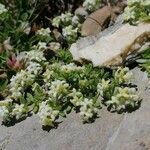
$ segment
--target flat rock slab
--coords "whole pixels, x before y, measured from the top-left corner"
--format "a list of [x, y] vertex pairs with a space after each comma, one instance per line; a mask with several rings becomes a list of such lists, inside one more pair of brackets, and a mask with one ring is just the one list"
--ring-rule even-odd
[[[144, 100], [140, 109], [136, 111], [131, 114], [122, 115], [115, 113], [111, 113], [107, 111], [105, 107], [99, 111], [100, 116], [94, 123], [90, 124], [83, 124], [78, 114], [72, 113], [65, 119], [59, 125], [57, 129], [53, 129], [48, 132], [43, 130], [40, 125], [39, 120], [36, 116], [30, 117], [23, 121], [15, 125], [10, 127], [0, 126], [0, 150], [107, 150], [124, 150], [124, 148], [128, 148], [128, 150], [133, 150], [129, 146], [136, 148], [135, 146], [139, 147], [143, 146], [148, 147], [148, 141], [150, 138], [150, 121], [149, 117], [150, 111], [150, 101], [145, 100], [149, 92], [144, 93], [145, 89], [145, 85], [147, 85], [147, 79], [145, 75], [139, 71], [140, 70], [135, 68], [136, 82], [139, 86], [141, 93], [142, 97], [144, 97]], [[138, 150], [148, 150], [146, 149], [135, 149]]]
[[116, 128], [120, 123], [122, 119], [122, 115], [112, 114], [108, 112], [108, 111], [104, 109], [100, 111], [101, 117], [97, 119], [94, 123], [90, 124], [84, 124], [82, 123], [80, 118], [77, 114], [73, 113], [69, 115], [67, 119], [63, 119], [63, 123], [59, 124], [58, 128], [57, 129], [53, 129], [48, 132], [47, 131], [43, 131], [39, 122], [39, 119], [34, 116], [29, 118], [24, 121], [19, 123], [12, 127], [6, 128], [8, 127], [2, 126], [0, 128], [0, 150], [81, 150], [96, 150], [105, 149], [109, 139], [113, 134], [116, 129]]
[[114, 134], [110, 140], [107, 146], [106, 150], [150, 150], [150, 94], [149, 90], [146, 90], [146, 92], [144, 86], [148, 85], [148, 82], [146, 82], [146, 76], [142, 76], [138, 73], [138, 69], [136, 69], [135, 74], [137, 78], [137, 82], [139, 86], [140, 92], [141, 97], [143, 97], [143, 101], [141, 105], [140, 109], [130, 114], [125, 115], [125, 116], [117, 131]]
[[[94, 66], [98, 66], [111, 67], [122, 65], [128, 56], [139, 51], [143, 44], [144, 45], [146, 41], [147, 43], [150, 36], [150, 23], [141, 23], [136, 26], [135, 26], [128, 24], [123, 24], [118, 30], [114, 31], [114, 33], [111, 32], [106, 35], [99, 38], [95, 41], [93, 42], [93, 37], [84, 38], [86, 39], [86, 40], [82, 39], [75, 43], [70, 47], [70, 51], [72, 55], [74, 60], [77, 61], [82, 62], [82, 60], [87, 60], [92, 62]], [[91, 41], [87, 46], [87, 38]], [[113, 26], [119, 26], [117, 25], [119, 24], [115, 25]], [[82, 48], [81, 44], [82, 45], [84, 46]]]
[[143, 104], [141, 109], [135, 113], [134, 113], [130, 115], [126, 115], [120, 126], [111, 139], [106, 149], [107, 150], [150, 150], [150, 101], [149, 103], [145, 103]]

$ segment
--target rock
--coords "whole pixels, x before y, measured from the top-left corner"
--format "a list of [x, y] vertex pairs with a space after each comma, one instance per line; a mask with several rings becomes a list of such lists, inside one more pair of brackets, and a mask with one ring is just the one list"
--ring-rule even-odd
[[9, 51], [13, 50], [13, 46], [9, 43], [11, 43], [10, 40], [10, 36], [8, 39], [3, 42], [3, 48], [6, 50], [11, 50]]
[[107, 146], [106, 150], [150, 150], [150, 107], [150, 101], [149, 99], [150, 95], [149, 90], [145, 90], [145, 86], [148, 86], [148, 82], [147, 75], [141, 76], [139, 69], [135, 69], [134, 73], [136, 77], [136, 83], [138, 83], [140, 92], [140, 94], [143, 99], [140, 109], [130, 114], [126, 114], [125, 117], [114, 134], [110, 139]]
[[118, 0], [120, 1], [117, 1], [115, 5], [112, 7], [114, 8], [112, 8], [114, 13], [118, 14], [122, 13], [124, 9], [127, 5], [127, 1], [123, 0]]
[[141, 23], [140, 25], [134, 26], [127, 24], [120, 26], [116, 31], [116, 27], [112, 28], [111, 32], [110, 33], [106, 32], [104, 33], [108, 33], [107, 35], [97, 38], [97, 36], [93, 37], [86, 38], [79, 41], [71, 46], [70, 51], [73, 55], [73, 59], [77, 61], [81, 61], [83, 58], [92, 62], [94, 66], [99, 66], [112, 67], [117, 66], [122, 64], [130, 54], [138, 50], [150, 37], [150, 23]]
[[75, 15], [85, 19], [88, 15], [88, 13], [85, 8], [81, 7], [77, 8], [75, 11]]
[[111, 19], [111, 14], [112, 12], [110, 7], [107, 6], [103, 7], [103, 8], [96, 11], [89, 16], [87, 18], [83, 24], [82, 26], [81, 33], [82, 36], [89, 36], [94, 35], [102, 30], [103, 28], [108, 26]]
[[148, 83], [147, 75], [142, 72], [137, 68], [134, 69], [135, 81], [133, 82], [137, 84], [141, 94], [141, 97], [144, 98], [142, 103], [142, 107], [138, 110], [130, 114], [122, 115], [124, 114], [111, 113], [107, 111], [105, 107], [99, 111], [100, 116], [94, 123], [90, 124], [83, 124], [78, 114], [73, 113], [69, 114], [67, 118], [62, 121], [59, 125], [57, 129], [51, 129], [49, 132], [42, 130], [38, 117], [34, 115], [34, 116], [30, 117], [23, 121], [18, 123], [15, 125], [10, 127], [0, 126], [0, 150], [81, 150], [122, 150], [126, 149], [131, 150], [149, 150], [150, 128], [150, 123], [149, 119], [150, 109], [149, 110], [150, 105], [149, 96], [150, 98], [149, 90], [145, 91], [145, 87], [149, 84]]
[[2, 69], [0, 69], [0, 79], [6, 79], [7, 77], [6, 71]]
[[48, 47], [49, 49], [54, 51], [57, 52], [61, 47], [60, 43], [56, 42], [50, 42], [48, 45]]
[[63, 43], [64, 39], [61, 33], [56, 29], [54, 29], [53, 32], [54, 36], [57, 42], [58, 41], [59, 43]]
[[113, 134], [117, 127], [120, 123], [122, 121], [123, 115], [116, 114], [112, 114], [105, 109], [101, 110], [100, 111], [100, 118], [96, 119], [95, 123], [89, 124], [83, 124], [78, 114], [72, 113], [68, 115], [67, 119], [63, 119], [63, 122], [59, 124], [58, 128], [50, 130], [49, 132], [42, 130], [39, 120], [40, 119], [35, 116], [33, 116], [19, 123], [14, 126], [10, 127], [1, 126], [0, 129], [0, 150], [81, 150], [104, 150], [106, 147], [109, 139]]

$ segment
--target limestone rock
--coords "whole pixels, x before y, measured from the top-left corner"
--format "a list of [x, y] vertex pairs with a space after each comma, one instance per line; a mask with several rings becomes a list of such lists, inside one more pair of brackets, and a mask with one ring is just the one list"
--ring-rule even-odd
[[150, 115], [150, 102], [149, 100], [150, 94], [149, 90], [145, 91], [145, 88], [148, 84], [148, 80], [146, 75], [138, 69], [136, 68], [133, 72], [135, 76], [135, 83], [137, 84], [141, 94], [141, 97], [144, 98], [140, 109], [130, 114], [122, 115], [124, 114], [111, 113], [106, 110], [106, 107], [100, 110], [99, 114], [101, 115], [97, 118], [95, 122], [91, 124], [83, 124], [78, 114], [72, 113], [65, 119], [63, 118], [57, 129], [53, 129], [48, 132], [42, 130], [39, 122], [39, 118], [36, 116], [29, 117], [25, 120], [16, 124], [16, 125], [9, 127], [4, 126], [0, 126], [0, 150], [125, 150], [149, 150], [150, 128], [149, 113]]
[[72, 53], [74, 60], [79, 61], [83, 59], [85, 59], [91, 61], [94, 65], [95, 66], [102, 66], [109, 67], [121, 65], [129, 55], [136, 51], [146, 42], [147, 42], [150, 37], [150, 23], [141, 23], [140, 25], [134, 26], [127, 24], [120, 26], [117, 30], [115, 29], [106, 35], [97, 38], [97, 36], [93, 37], [90, 37], [82, 39], [76, 43], [71, 46], [70, 51]]
[[105, 148], [109, 139], [113, 134], [115, 132], [116, 128], [120, 123], [122, 121], [123, 115], [109, 113], [106, 109], [104, 110], [105, 109], [101, 110], [100, 111], [100, 118], [96, 119], [95, 123], [89, 124], [83, 124], [78, 114], [72, 113], [65, 119], [63, 119], [63, 122], [59, 124], [58, 128], [57, 129], [53, 129], [48, 132], [41, 129], [41, 124], [40, 126], [39, 117], [35, 116], [30, 117], [14, 126], [10, 127], [0, 126], [0, 150], [105, 150]]
[[87, 36], [94, 35], [102, 30], [102, 27], [103, 29], [106, 25], [107, 27], [110, 21], [111, 15], [112, 12], [110, 7], [106, 6], [104, 7], [103, 8], [96, 11], [89, 16], [87, 18], [84, 23], [83, 23], [81, 32], [82, 36]]
[[149, 89], [143, 87], [149, 86], [148, 85], [148, 83], [147, 74], [145, 74], [138, 70], [141, 70], [137, 68], [135, 68], [133, 74], [134, 72], [135, 78], [136, 78], [135, 83], [138, 84], [138, 89], [140, 90], [140, 94], [143, 99], [141, 106], [138, 110], [130, 114], [126, 114], [123, 120], [116, 131], [110, 139], [105, 150], [150, 150], [150, 119], [149, 121], [150, 115], [150, 99], [149, 101], [150, 94]]
[[147, 73], [143, 73], [139, 68], [136, 68], [133, 70], [132, 71], [134, 75], [134, 79], [133, 83], [137, 84], [139, 91], [140, 98], [141, 96], [143, 100], [142, 101], [141, 107], [137, 111], [133, 112], [130, 114], [126, 114], [124, 118], [116, 131], [110, 139], [105, 150], [149, 150], [150, 148], [150, 123], [149, 118], [150, 108], [149, 110], [150, 104], [150, 99], [149, 101], [150, 93], [148, 88], [147, 88], [149, 85], [149, 81]]

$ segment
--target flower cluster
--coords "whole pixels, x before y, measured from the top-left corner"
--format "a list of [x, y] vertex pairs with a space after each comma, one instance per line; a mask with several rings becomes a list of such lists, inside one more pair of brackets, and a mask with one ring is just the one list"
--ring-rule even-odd
[[136, 93], [136, 89], [134, 88], [124, 87], [126, 88], [116, 87], [113, 95], [111, 98], [111, 100], [109, 100], [106, 102], [109, 107], [111, 105], [113, 109], [119, 111], [123, 109], [123, 110], [128, 106], [134, 107], [138, 104], [139, 98]]
[[43, 68], [42, 67], [39, 63], [35, 62], [29, 62], [27, 67], [26, 70], [28, 73], [36, 75], [40, 74]]
[[101, 4], [101, 0], [85, 0], [83, 4], [83, 8], [84, 6], [87, 10], [91, 11], [94, 11], [99, 8]]
[[116, 71], [114, 76], [116, 81], [120, 84], [129, 82], [129, 80], [130, 82], [133, 77], [133, 74], [130, 70], [129, 72], [129, 68], [126, 67], [124, 68], [119, 67], [117, 71]]
[[61, 26], [62, 28], [63, 33], [62, 31], [62, 33], [64, 37], [68, 40], [68, 42], [72, 43], [73, 42], [77, 39], [78, 35], [79, 32], [80, 34], [80, 27], [81, 29], [80, 21], [79, 17], [70, 13], [66, 13], [64, 14], [62, 13], [61, 15], [54, 18], [52, 22], [52, 24], [53, 26], [58, 28], [59, 27]]
[[83, 70], [84, 69], [83, 65], [82, 67], [78, 66], [73, 63], [69, 63], [71, 64], [63, 65], [61, 67], [61, 71], [65, 72], [78, 71]]
[[104, 97], [104, 92], [107, 92], [109, 90], [110, 84], [110, 80], [108, 80], [102, 79], [100, 83], [98, 83], [97, 87], [97, 91], [100, 96], [103, 97]]
[[78, 26], [80, 25], [80, 20], [78, 16], [76, 15], [72, 17], [72, 23], [75, 27], [75, 25]]
[[64, 81], [56, 80], [52, 82], [48, 92], [48, 95], [51, 97], [59, 99], [58, 100], [62, 98], [64, 96], [68, 94], [69, 88], [69, 84]]
[[141, 3], [143, 5], [150, 5], [150, 1], [148, 0], [128, 0], [127, 3], [129, 6], [133, 5], [137, 3]]
[[63, 33], [62, 33], [65, 38], [70, 42], [75, 42], [76, 38], [77, 40], [78, 34], [78, 28], [74, 28], [72, 27], [74, 26], [70, 25], [64, 28], [63, 29]]
[[7, 120], [7, 119], [9, 115], [9, 111], [7, 107], [5, 106], [0, 106], [0, 117], [4, 118], [3, 119], [3, 120]]
[[[106, 80], [102, 79], [100, 83], [98, 83], [97, 87], [97, 91], [101, 100], [109, 107], [113, 108], [116, 111], [124, 110], [127, 108], [125, 107], [131, 106], [133, 107], [137, 105], [139, 101], [139, 98], [136, 92], [136, 88], [131, 88], [128, 84], [129, 82], [132, 78], [132, 72], [129, 71], [129, 68], [126, 67], [124, 68], [119, 67], [118, 70], [115, 71], [114, 75], [114, 79], [112, 80]], [[125, 83], [127, 85], [124, 87]]]
[[10, 116], [11, 116], [10, 112], [8, 108], [9, 108], [9, 105], [11, 105], [13, 100], [11, 98], [7, 97], [4, 99], [6, 100], [0, 101], [0, 116], [3, 120], [4, 121], [9, 121]]
[[64, 13], [66, 14], [62, 13], [61, 15], [54, 18], [53, 17], [52, 24], [53, 26], [58, 27], [61, 25], [61, 26], [64, 25], [62, 26], [66, 26], [70, 24], [71, 24], [72, 18], [73, 15], [70, 13]]
[[70, 102], [76, 107], [80, 106], [82, 101], [83, 101], [83, 94], [75, 89], [74, 87], [72, 91], [68, 96], [70, 97]]
[[22, 72], [17, 73], [16, 76], [13, 76], [10, 81], [11, 81], [9, 86], [10, 86], [11, 97], [17, 100], [19, 98], [23, 97], [24, 92], [25, 88], [32, 84], [34, 81], [35, 75], [32, 74], [26, 71], [22, 70], [20, 71]]
[[46, 42], [44, 41], [48, 42], [52, 40], [52, 38], [50, 34], [51, 32], [49, 28], [43, 29], [45, 28], [42, 28], [36, 32], [36, 35], [40, 41], [42, 41]]
[[43, 29], [45, 28], [42, 28], [36, 32], [37, 35], [46, 36], [48, 37], [49, 36], [51, 32], [49, 28]]
[[0, 3], [0, 15], [8, 11], [3, 4]]
[[48, 105], [48, 101], [45, 101], [41, 103], [40, 106], [38, 114], [40, 118], [41, 122], [43, 126], [54, 126], [54, 122], [58, 116], [59, 112], [58, 110], [54, 110], [53, 108]]
[[18, 105], [20, 104], [15, 104], [14, 108], [12, 112], [12, 117], [13, 115], [16, 119], [17, 120], [18, 120], [26, 116], [27, 116], [27, 110], [25, 108], [24, 104]]
[[[26, 60], [25, 69], [20, 71], [16, 75], [12, 77], [10, 81], [9, 88], [10, 94], [7, 99], [11, 98], [13, 102], [9, 106], [10, 108], [8, 109], [8, 105], [0, 105], [0, 113], [4, 120], [9, 121], [12, 117], [18, 120], [24, 117], [27, 117], [27, 114], [38, 113], [40, 119], [43, 126], [54, 126], [56, 120], [60, 115], [65, 116], [69, 110], [74, 109], [78, 110], [84, 122], [90, 122], [97, 114], [102, 102], [104, 102], [108, 107], [111, 106], [116, 110], [125, 109], [129, 105], [135, 106], [138, 101], [138, 97], [134, 88], [130, 88], [123, 83], [129, 82], [132, 75], [128, 68], [119, 68], [114, 74], [111, 72], [112, 79], [110, 79], [110, 74], [101, 69], [95, 68], [90, 64], [83, 66], [78, 66], [74, 63], [70, 62], [68, 64], [62, 61], [58, 61], [57, 55], [52, 59], [53, 63], [50, 61], [46, 60], [43, 54], [43, 48], [38, 48], [42, 45], [47, 46], [42, 42], [35, 46], [34, 46], [32, 51], [26, 53]], [[102, 99], [99, 99], [100, 95]]]
[[94, 117], [94, 114], [95, 116], [98, 112], [98, 108], [96, 108], [94, 104], [93, 99], [89, 99], [85, 98], [84, 99], [81, 103], [80, 106], [81, 104], [80, 110], [80, 114], [85, 122], [87, 122]]
[[150, 8], [149, 10], [150, 5], [150, 1], [148, 0], [128, 0], [127, 3], [128, 6], [125, 9], [124, 16], [124, 20], [129, 22], [133, 24], [140, 23], [138, 22], [145, 21], [150, 21]]
[[[43, 51], [37, 50], [33, 50], [29, 52], [27, 52], [27, 59], [30, 61], [38, 61], [39, 62], [46, 61], [45, 57], [44, 56]], [[40, 48], [41, 48], [41, 47], [40, 46]]]
[[43, 74], [43, 79], [46, 84], [50, 82], [51, 80], [51, 78], [54, 73], [54, 71], [47, 68], [45, 72]]

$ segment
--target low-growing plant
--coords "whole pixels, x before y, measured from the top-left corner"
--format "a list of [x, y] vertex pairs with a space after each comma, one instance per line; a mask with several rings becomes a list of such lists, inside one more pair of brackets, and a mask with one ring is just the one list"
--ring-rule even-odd
[[142, 68], [147, 72], [149, 77], [150, 77], [150, 48], [146, 49], [137, 59], [137, 61]]
[[[135, 88], [130, 88], [128, 84], [130, 80], [132, 75], [127, 68], [120, 68], [113, 73], [112, 70], [108, 71], [104, 69], [96, 68], [90, 63], [83, 66], [79, 66], [72, 62], [72, 58], [69, 56], [68, 51], [62, 50], [51, 59], [46, 59], [44, 56], [44, 52], [48, 47], [33, 46], [35, 50], [26, 53], [25, 57], [26, 61], [24, 70], [19, 71], [16, 75], [11, 78], [8, 87], [9, 91], [7, 96], [4, 100], [0, 102], [0, 108], [1, 112], [0, 114], [3, 118], [4, 123], [9, 123], [13, 119], [18, 120], [28, 116], [30, 114], [36, 113], [39, 115], [41, 122], [43, 126], [54, 126], [56, 119], [60, 116], [64, 117], [74, 108], [82, 117], [84, 122], [90, 122], [93, 118], [97, 116], [98, 110], [102, 106], [101, 104], [103, 103], [117, 111], [125, 110], [128, 105], [132, 106], [134, 108], [139, 101]], [[62, 59], [60, 58], [63, 56], [67, 56]]]
[[148, 0], [127, 0], [127, 5], [128, 5], [125, 9], [124, 16], [124, 20], [129, 22], [133, 24], [136, 24], [140, 22], [150, 22], [150, 1]]
[[[81, 25], [80, 18], [73, 13], [75, 12], [69, 12], [68, 4], [74, 4], [75, 0], [65, 3], [64, 7], [68, 8], [66, 13], [63, 8], [62, 14], [58, 13], [55, 17], [52, 14], [52, 18], [47, 18], [49, 22], [48, 26], [44, 27], [46, 25], [41, 22], [39, 29], [37, 27], [32, 34], [30, 34], [32, 29], [30, 29], [34, 19], [37, 18], [36, 9], [41, 4], [38, 0], [33, 2], [28, 0], [24, 3], [23, 1], [15, 0], [8, 4], [9, 1], [3, 0], [1, 5], [0, 18], [2, 21], [0, 24], [0, 68], [3, 68], [0, 72], [0, 78], [2, 77], [1, 72], [7, 73], [7, 77], [0, 81], [1, 86], [0, 91], [0, 95], [2, 93], [0, 104], [0, 115], [3, 119], [3, 124], [11, 124], [12, 121], [19, 121], [33, 114], [37, 114], [42, 125], [54, 127], [59, 117], [66, 117], [73, 109], [80, 115], [84, 122], [91, 122], [97, 117], [99, 109], [104, 105], [114, 111], [120, 112], [121, 111], [125, 111], [128, 106], [133, 108], [137, 106], [139, 101], [139, 98], [136, 92], [136, 88], [131, 87], [130, 80], [132, 78], [132, 74], [128, 68], [119, 68], [113, 71], [108, 69], [95, 67], [90, 63], [85, 63], [84, 65], [76, 64], [73, 60], [68, 48], [63, 49], [59, 43], [56, 43], [56, 39], [54, 34], [52, 31], [54, 28], [58, 30], [63, 38], [67, 41], [69, 45], [77, 40], [80, 36], [80, 29]], [[79, 2], [88, 10], [91, 11], [98, 9], [101, 1], [86, 1]], [[64, 2], [62, 1], [57, 1], [56, 3], [52, 0], [49, 4], [56, 4], [53, 11]]]

